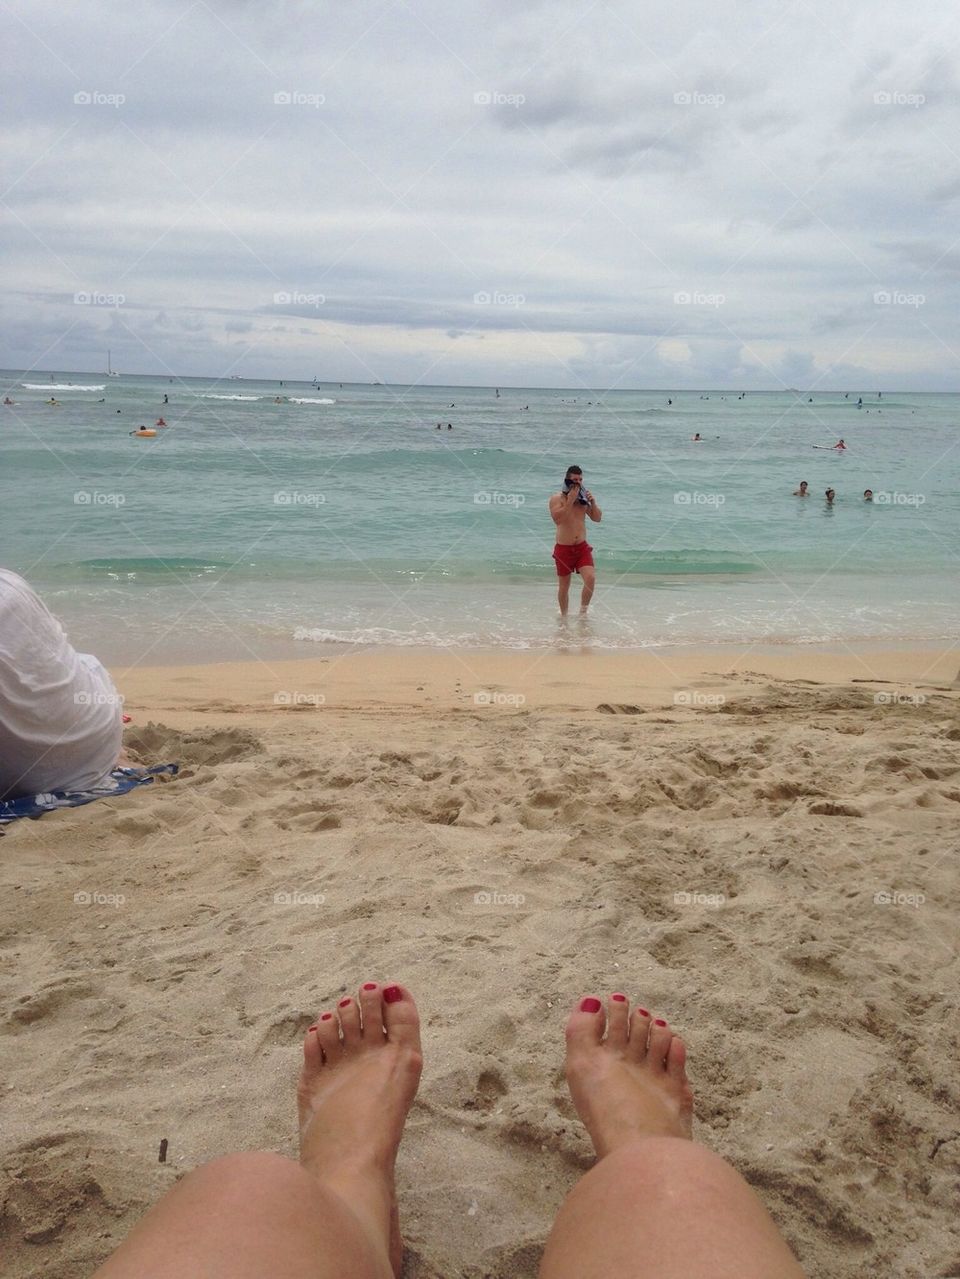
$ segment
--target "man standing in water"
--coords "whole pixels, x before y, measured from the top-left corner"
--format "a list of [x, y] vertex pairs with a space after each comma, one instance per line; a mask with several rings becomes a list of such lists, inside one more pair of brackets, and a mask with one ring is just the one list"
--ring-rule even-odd
[[556, 527], [556, 542], [553, 553], [558, 577], [558, 598], [561, 616], [566, 616], [568, 611], [570, 583], [573, 571], [580, 573], [583, 583], [580, 606], [581, 615], [586, 614], [595, 586], [596, 577], [591, 546], [587, 543], [585, 533], [585, 520], [587, 516], [595, 522], [600, 522], [602, 513], [592, 494], [583, 488], [581, 467], [574, 465], [568, 467], [562, 491], [553, 495], [549, 501], [549, 510]]

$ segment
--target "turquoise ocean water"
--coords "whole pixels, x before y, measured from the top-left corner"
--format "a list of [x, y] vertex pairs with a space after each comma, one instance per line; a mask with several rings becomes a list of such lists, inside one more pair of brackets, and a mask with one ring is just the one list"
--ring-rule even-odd
[[[864, 391], [792, 393], [578, 391], [375, 386], [44, 373], [4, 373], [5, 394], [16, 402], [0, 415], [0, 563], [25, 575], [67, 625], [74, 642], [115, 664], [317, 655], [352, 645], [541, 648], [564, 641], [556, 619], [553, 529], [545, 506], [569, 463], [579, 463], [605, 514], [601, 525], [587, 526], [599, 573], [589, 637], [596, 648], [629, 649], [721, 644], [936, 644], [954, 641], [960, 621], [960, 395]], [[131, 439], [128, 431], [163, 414], [168, 424], [154, 439]], [[844, 436], [847, 453], [813, 449]], [[791, 493], [805, 478], [813, 496], [801, 501]], [[822, 499], [828, 484], [838, 493], [832, 509]]]

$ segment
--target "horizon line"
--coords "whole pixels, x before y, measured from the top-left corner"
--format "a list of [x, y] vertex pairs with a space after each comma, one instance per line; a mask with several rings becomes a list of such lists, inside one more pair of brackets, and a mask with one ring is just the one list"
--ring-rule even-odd
[[[740, 387], [707, 386], [687, 388], [665, 387], [582, 387], [505, 384], [372, 382], [333, 378], [321, 380], [244, 375], [171, 374], [161, 373], [116, 373], [111, 376], [145, 378], [171, 381], [202, 380], [217, 383], [236, 381], [286, 384], [293, 383], [310, 387], [319, 386], [380, 387], [469, 390], [546, 391], [561, 391], [582, 394], [654, 393], [679, 395], [705, 392], [747, 394], [802, 395], [863, 394], [859, 389], [853, 392], [836, 388], [779, 388], [752, 389]], [[30, 370], [2, 369], [0, 373], [14, 373], [19, 376], [32, 377], [63, 375], [91, 377], [110, 376], [107, 371], [34, 369]], [[935, 395], [960, 393], [960, 389], [933, 391], [911, 391], [900, 388], [875, 387], [865, 393], [875, 395], [884, 394]]]

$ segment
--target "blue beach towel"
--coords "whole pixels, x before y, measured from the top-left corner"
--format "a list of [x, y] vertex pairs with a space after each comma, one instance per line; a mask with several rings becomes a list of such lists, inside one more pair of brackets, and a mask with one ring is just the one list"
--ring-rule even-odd
[[58, 809], [83, 805], [99, 799], [125, 794], [136, 787], [152, 783], [157, 774], [177, 775], [179, 767], [175, 762], [146, 768], [118, 767], [111, 772], [109, 784], [79, 791], [56, 791], [0, 802], [0, 826], [21, 818], [39, 816], [46, 812]]

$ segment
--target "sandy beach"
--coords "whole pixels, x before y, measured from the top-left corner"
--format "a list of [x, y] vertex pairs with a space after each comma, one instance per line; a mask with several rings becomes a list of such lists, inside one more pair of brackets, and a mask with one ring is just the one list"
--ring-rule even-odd
[[960, 658], [955, 651], [771, 651], [600, 655], [585, 645], [548, 653], [369, 653], [283, 662], [112, 670], [132, 718], [125, 744], [144, 763], [180, 761], [180, 776], [115, 799], [14, 824], [1, 836], [3, 1017], [0, 1242], [10, 1276], [86, 1277], [172, 1181], [208, 1158], [240, 1148], [295, 1152], [294, 1084], [302, 1033], [318, 1011], [369, 976], [404, 981], [418, 996], [427, 1064], [400, 1156], [398, 1180], [408, 1276], [424, 1279], [533, 1276], [555, 1210], [592, 1155], [562, 1085], [563, 1019], [578, 994], [621, 989], [667, 1016], [689, 1042], [698, 1138], [731, 1159], [762, 1197], [811, 1276], [926, 1278], [958, 1275], [957, 915], [960, 814]]

